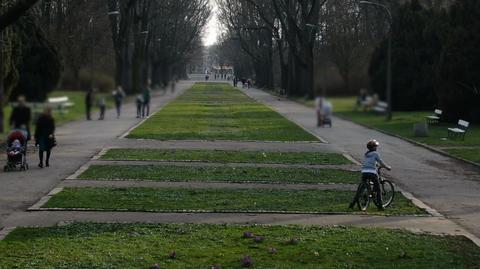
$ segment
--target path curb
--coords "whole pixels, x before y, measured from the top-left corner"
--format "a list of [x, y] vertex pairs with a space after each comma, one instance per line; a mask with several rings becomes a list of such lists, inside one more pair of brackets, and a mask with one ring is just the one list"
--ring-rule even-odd
[[405, 141], [420, 147], [422, 147], [433, 152], [440, 154], [444, 156], [452, 158], [461, 161], [465, 162], [478, 168], [480, 168], [480, 164], [474, 162], [451, 154], [442, 150], [436, 148], [432, 146], [422, 143], [419, 142], [412, 139], [401, 136], [381, 129], [353, 121], [350, 119], [346, 117], [336, 114], [334, 115], [339, 118], [369, 129], [374, 130], [387, 135], [392, 136], [396, 138], [401, 139]]
[[42, 206], [48, 202], [53, 196], [63, 191], [63, 187], [57, 187], [59, 188], [55, 188], [51, 191], [45, 196], [40, 199], [39, 201], [29, 208], [28, 207], [27, 211], [37, 211], [42, 210]]
[[14, 230], [17, 228], [15, 227], [5, 227], [1, 230], [0, 231], [0, 241], [4, 240], [8, 235], [9, 234]]

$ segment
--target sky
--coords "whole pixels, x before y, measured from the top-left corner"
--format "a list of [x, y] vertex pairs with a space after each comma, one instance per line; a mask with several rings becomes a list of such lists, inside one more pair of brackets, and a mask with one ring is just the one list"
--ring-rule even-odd
[[213, 45], [217, 41], [219, 34], [219, 24], [217, 16], [217, 12], [215, 0], [210, 0], [210, 4], [212, 5], [213, 9], [213, 13], [208, 23], [206, 31], [203, 39], [204, 45], [208, 46]]

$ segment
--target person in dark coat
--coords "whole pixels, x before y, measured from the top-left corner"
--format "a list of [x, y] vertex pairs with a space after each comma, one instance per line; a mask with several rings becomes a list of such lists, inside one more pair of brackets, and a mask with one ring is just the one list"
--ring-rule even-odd
[[122, 105], [123, 104], [123, 100], [125, 96], [122, 86], [119, 85], [115, 91], [113, 92], [113, 96], [117, 113], [117, 119], [120, 118]]
[[49, 161], [51, 153], [51, 149], [55, 146], [55, 140], [54, 136], [55, 128], [55, 122], [51, 114], [51, 107], [45, 107], [43, 114], [39, 117], [36, 124], [35, 137], [35, 142], [39, 149], [39, 157], [40, 161], [38, 166], [43, 169], [44, 164], [43, 160], [44, 152], [46, 152], [45, 166], [49, 168]]
[[30, 140], [31, 136], [30, 130], [31, 114], [31, 109], [27, 106], [26, 105], [26, 100], [24, 96], [19, 96], [18, 99], [18, 104], [12, 111], [9, 121], [10, 126], [14, 129], [24, 129], [27, 133], [27, 141]]
[[152, 91], [151, 88], [151, 82], [149, 81], [145, 87], [143, 91], [143, 99], [142, 114], [142, 118], [148, 117], [150, 113], [150, 104]]

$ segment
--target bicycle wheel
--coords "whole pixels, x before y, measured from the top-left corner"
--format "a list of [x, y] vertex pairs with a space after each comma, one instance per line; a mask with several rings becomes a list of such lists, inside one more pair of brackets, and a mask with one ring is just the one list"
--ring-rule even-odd
[[371, 194], [369, 186], [365, 183], [361, 183], [361, 184], [359, 187], [359, 195], [357, 203], [359, 210], [364, 211], [366, 211], [367, 210], [370, 203], [371, 198]]
[[382, 201], [383, 207], [385, 208], [389, 206], [390, 206], [394, 199], [395, 194], [394, 185], [388, 180], [384, 180], [382, 181], [381, 181]]

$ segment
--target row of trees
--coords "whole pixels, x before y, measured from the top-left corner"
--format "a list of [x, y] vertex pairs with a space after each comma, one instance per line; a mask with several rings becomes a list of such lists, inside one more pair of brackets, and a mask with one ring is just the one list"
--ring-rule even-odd
[[[227, 48], [241, 47], [248, 58], [258, 85], [271, 88], [277, 86], [285, 90], [288, 95], [313, 95], [317, 89], [315, 82], [315, 69], [319, 55], [329, 61], [334, 63], [345, 83], [345, 88], [350, 88], [350, 80], [352, 72], [379, 39], [384, 37], [387, 23], [385, 14], [378, 10], [360, 7], [357, 0], [328, 1], [322, 0], [303, 1], [299, 0], [217, 0], [220, 7], [220, 20], [227, 29], [221, 41], [222, 51], [232, 51]], [[229, 61], [236, 65], [240, 65], [240, 70], [244, 70], [245, 63], [237, 59], [238, 55], [224, 55], [225, 61]], [[272, 65], [278, 65], [281, 76], [280, 83], [275, 84]]]
[[[400, 110], [417, 110], [421, 109], [430, 110], [434, 107], [442, 108], [447, 120], [455, 121], [460, 118], [472, 121], [480, 121], [480, 54], [478, 50], [480, 43], [480, 38], [477, 33], [480, 28], [480, 2], [475, 0], [461, 0], [455, 1], [447, 8], [426, 8], [416, 0], [400, 8], [396, 13], [392, 28], [393, 44], [393, 108]], [[382, 95], [385, 83], [385, 73], [387, 44], [383, 41], [374, 53], [370, 67], [371, 84], [373, 89]]]
[[[436, 107], [443, 109], [447, 118], [453, 120], [460, 118], [471, 119], [480, 119], [478, 80], [480, 76], [476, 49], [480, 43], [475, 31], [480, 25], [480, 2], [473, 0], [449, 1], [445, 0], [429, 1], [424, 0], [394, 1], [371, 0], [369, 5], [356, 0], [327, 1], [321, 0], [217, 0], [220, 10], [220, 19], [226, 29], [218, 46], [218, 58], [235, 66], [239, 76], [253, 76], [260, 87], [284, 89], [287, 95], [312, 96], [316, 93], [324, 93], [319, 84], [319, 67], [328, 63], [332, 64], [343, 81], [344, 92], [355, 93], [362, 87], [368, 87], [385, 99], [388, 43], [386, 39], [391, 33], [393, 41], [393, 108], [399, 110], [432, 110]], [[365, 85], [351, 79], [359, 74], [365, 78]], [[392, 22], [384, 10], [374, 4], [385, 5], [392, 15]], [[280, 80], [274, 79], [279, 72]]]
[[[185, 67], [196, 51], [201, 51], [201, 36], [211, 14], [211, 8], [207, 0], [2, 0], [0, 7], [0, 53], [0, 122], [3, 122], [3, 106], [18, 95], [23, 94], [31, 101], [44, 101], [47, 93], [58, 86], [77, 90], [95, 87], [112, 88], [114, 83], [123, 86], [127, 93], [138, 92], [144, 88], [149, 79], [156, 85], [166, 85], [172, 80], [185, 76]], [[100, 76], [113, 78], [113, 83], [101, 85]]]

